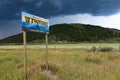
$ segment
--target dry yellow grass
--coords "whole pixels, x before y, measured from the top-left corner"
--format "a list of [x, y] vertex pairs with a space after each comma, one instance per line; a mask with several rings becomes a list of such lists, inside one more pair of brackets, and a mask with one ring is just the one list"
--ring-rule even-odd
[[[69, 49], [49, 49], [49, 59], [48, 57], [49, 63], [49, 68], [52, 72], [54, 74], [59, 77], [60, 80], [120, 80], [120, 54], [119, 52], [115, 52], [107, 53], [109, 52], [104, 53], [100, 52], [87, 52], [87, 51], [83, 49], [78, 49], [73, 48]], [[24, 57], [23, 50], [21, 49], [1, 49], [0, 52], [0, 80], [23, 80], [23, 55]], [[45, 49], [29, 49], [28, 52], [28, 70], [29, 76], [28, 74], [29, 80], [49, 80], [49, 78], [41, 72], [44, 69], [45, 65]]]

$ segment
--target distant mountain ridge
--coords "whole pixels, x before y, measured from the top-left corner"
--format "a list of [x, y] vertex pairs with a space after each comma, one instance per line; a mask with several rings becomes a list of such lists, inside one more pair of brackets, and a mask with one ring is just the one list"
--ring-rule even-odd
[[[119, 42], [120, 40], [120, 30], [115, 29], [105, 28], [98, 26], [89, 25], [79, 24], [58, 24], [56, 25], [50, 26], [49, 42]], [[45, 39], [45, 34], [41, 33], [29, 32], [27, 32], [27, 42], [43, 42]], [[23, 42], [22, 33], [16, 35], [14, 35], [1, 40], [0, 39], [0, 43], [21, 43]]]

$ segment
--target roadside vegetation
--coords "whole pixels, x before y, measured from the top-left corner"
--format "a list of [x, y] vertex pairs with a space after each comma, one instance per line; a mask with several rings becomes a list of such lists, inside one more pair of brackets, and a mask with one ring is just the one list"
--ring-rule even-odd
[[[60, 80], [120, 80], [120, 55], [119, 51], [107, 52], [88, 52], [87, 49], [89, 48], [83, 49], [85, 48], [64, 48], [52, 47], [54, 48], [49, 48], [49, 58], [48, 56], [49, 64], [49, 69], [53, 75], [57, 76], [59, 79]], [[23, 80], [24, 78], [24, 68], [23, 63], [24, 56], [23, 49], [21, 48], [11, 49], [1, 48], [0, 51], [0, 80]], [[43, 47], [44, 48], [39, 48], [33, 49], [35, 48], [30, 48], [27, 50], [28, 58], [28, 79], [31, 80], [50, 80], [50, 79], [47, 75], [43, 74], [43, 72], [45, 65], [45, 48]]]

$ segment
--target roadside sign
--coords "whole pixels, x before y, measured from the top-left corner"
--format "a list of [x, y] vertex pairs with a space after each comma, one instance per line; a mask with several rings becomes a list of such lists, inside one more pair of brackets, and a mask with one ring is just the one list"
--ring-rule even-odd
[[28, 13], [24, 12], [22, 12], [22, 29], [25, 31], [33, 31], [40, 32], [44, 33], [49, 34], [49, 20], [47, 19], [42, 18]]
[[46, 34], [45, 40], [46, 42], [46, 70], [48, 70], [48, 41], [49, 27], [49, 20], [36, 16], [25, 12], [22, 12], [22, 23], [23, 37], [24, 52], [24, 74], [25, 72], [24, 76], [24, 80], [27, 80], [28, 75], [27, 70], [27, 51], [26, 42], [27, 44], [26, 39], [26, 31], [28, 31], [41, 32]]

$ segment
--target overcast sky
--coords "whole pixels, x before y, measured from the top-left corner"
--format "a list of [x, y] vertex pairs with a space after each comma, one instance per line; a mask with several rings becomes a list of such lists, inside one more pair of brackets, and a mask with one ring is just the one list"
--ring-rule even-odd
[[21, 27], [21, 12], [24, 11], [41, 17], [49, 19], [51, 25], [63, 23], [79, 23], [96, 25], [100, 25], [100, 26], [113, 28], [120, 29], [120, 0], [0, 0], [0, 39], [22, 32]]

